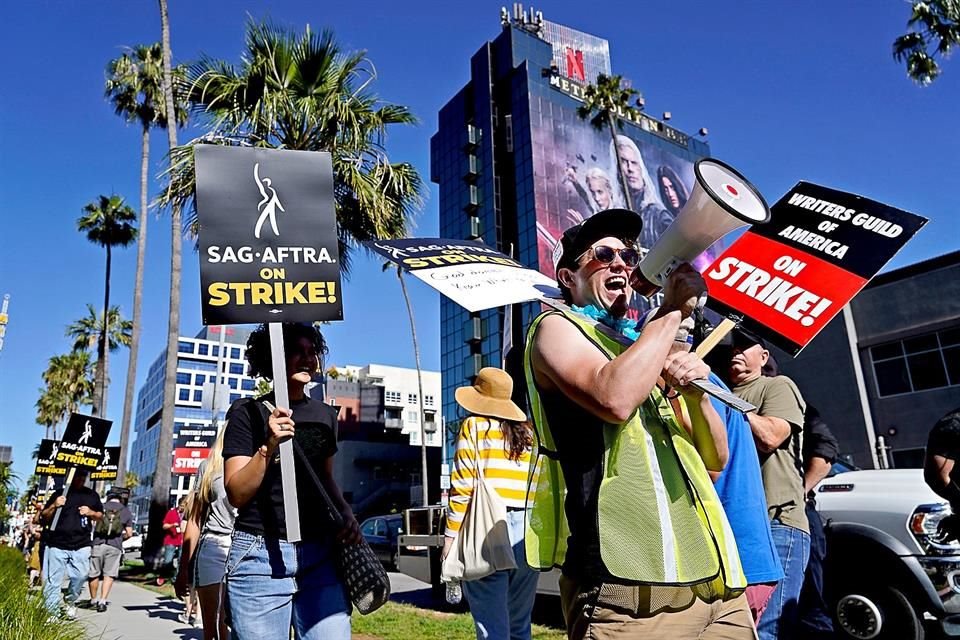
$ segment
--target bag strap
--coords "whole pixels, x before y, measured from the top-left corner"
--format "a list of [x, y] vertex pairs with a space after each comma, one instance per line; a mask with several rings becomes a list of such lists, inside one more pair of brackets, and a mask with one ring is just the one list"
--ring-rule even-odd
[[475, 426], [474, 435], [474, 440], [475, 466], [477, 473], [475, 480], [478, 483], [484, 480], [484, 471], [483, 466], [484, 462], [481, 456], [479, 444], [479, 433], [480, 421], [483, 420], [489, 432], [491, 426], [489, 419], [477, 417], [474, 421]]
[[[300, 460], [302, 468], [306, 470], [309, 478], [317, 490], [324, 502], [328, 512], [328, 517], [335, 526], [339, 528], [343, 527], [345, 523], [343, 518], [339, 511], [336, 507], [312, 466], [309, 462], [299, 443], [294, 439], [292, 439], [293, 450], [296, 458]], [[259, 404], [266, 408], [271, 415], [275, 408], [272, 404], [263, 399]]]

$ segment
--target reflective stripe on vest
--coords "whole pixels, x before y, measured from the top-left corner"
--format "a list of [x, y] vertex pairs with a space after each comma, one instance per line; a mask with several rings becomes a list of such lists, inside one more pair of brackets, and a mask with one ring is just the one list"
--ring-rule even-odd
[[[679, 424], [668, 401], [656, 386], [647, 400], [624, 424], [603, 424], [604, 454], [598, 504], [598, 517], [601, 559], [614, 577], [649, 584], [690, 585], [714, 580], [726, 589], [741, 589], [746, 586], [733, 535], [712, 483], [689, 433]], [[538, 445], [535, 466], [539, 471], [538, 483], [530, 498], [533, 502], [525, 540], [528, 563], [535, 568], [546, 569], [563, 564], [569, 532], [563, 502], [567, 492], [561, 468], [553, 453], [556, 447], [534, 378], [531, 360], [533, 340], [543, 318], [551, 314], [561, 315], [576, 326], [607, 358], [613, 359], [627, 349], [575, 314], [549, 311], [536, 318], [528, 330], [524, 359], [525, 374]]]

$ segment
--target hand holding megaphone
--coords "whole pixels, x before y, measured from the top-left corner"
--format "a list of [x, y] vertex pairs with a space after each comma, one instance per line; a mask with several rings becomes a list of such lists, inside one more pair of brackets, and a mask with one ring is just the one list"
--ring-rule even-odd
[[663, 291], [664, 297], [662, 306], [667, 309], [676, 309], [680, 310], [682, 317], [686, 318], [690, 316], [699, 304], [701, 299], [706, 295], [707, 286], [703, 276], [687, 263], [682, 263], [665, 279]]
[[694, 165], [696, 183], [689, 199], [672, 224], [658, 239], [631, 274], [630, 285], [643, 296], [650, 297], [664, 287], [667, 277], [685, 263], [689, 263], [718, 240], [730, 232], [743, 226], [766, 223], [770, 218], [769, 207], [754, 186], [732, 167], [713, 159], [701, 159]]

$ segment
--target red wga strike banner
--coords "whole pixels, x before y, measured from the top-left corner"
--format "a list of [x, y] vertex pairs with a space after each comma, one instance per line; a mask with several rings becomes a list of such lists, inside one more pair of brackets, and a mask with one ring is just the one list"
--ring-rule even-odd
[[172, 473], [177, 474], [194, 474], [203, 461], [209, 456], [210, 448], [195, 447], [197, 448], [176, 448], [174, 451], [174, 458], [172, 468]]
[[771, 208], [771, 220], [767, 224], [754, 226], [720, 256], [703, 274], [708, 285], [711, 309], [729, 317], [742, 317], [744, 324], [793, 356], [799, 353], [826, 325], [926, 223], [927, 219], [860, 196], [801, 181]]

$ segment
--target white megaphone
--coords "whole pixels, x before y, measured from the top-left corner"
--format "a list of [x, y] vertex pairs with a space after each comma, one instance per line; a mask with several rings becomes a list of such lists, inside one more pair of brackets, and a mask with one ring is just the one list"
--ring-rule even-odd
[[744, 226], [769, 222], [770, 216], [769, 208], [757, 189], [735, 169], [714, 159], [701, 159], [694, 164], [696, 183], [690, 197], [675, 219], [656, 241], [630, 276], [630, 284], [641, 295], [649, 297], [661, 289], [667, 277], [682, 263], [690, 262], [727, 233]]

